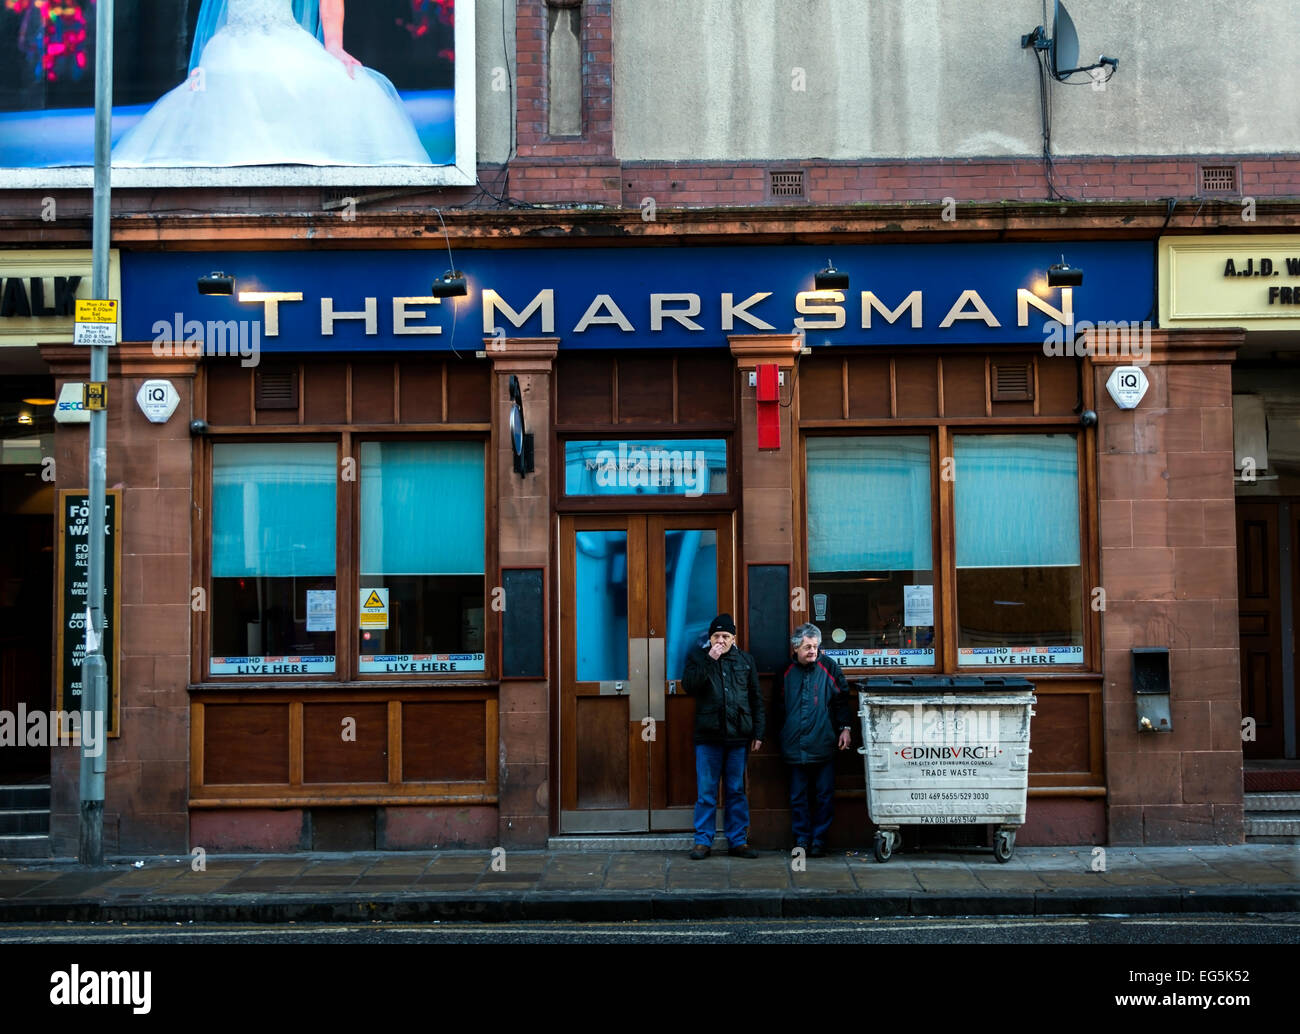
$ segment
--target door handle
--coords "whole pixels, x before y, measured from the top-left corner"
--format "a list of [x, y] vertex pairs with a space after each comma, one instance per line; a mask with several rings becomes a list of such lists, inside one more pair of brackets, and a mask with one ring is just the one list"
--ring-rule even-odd
[[629, 721], [638, 724], [649, 714], [648, 687], [647, 675], [649, 640], [643, 637], [629, 639], [629, 675], [628, 679]]
[[666, 720], [665, 690], [666, 682], [665, 638], [659, 637], [648, 640], [648, 715], [656, 722]]

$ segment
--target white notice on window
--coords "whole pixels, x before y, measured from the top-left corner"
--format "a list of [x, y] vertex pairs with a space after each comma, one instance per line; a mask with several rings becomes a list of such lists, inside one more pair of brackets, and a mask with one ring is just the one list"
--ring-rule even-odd
[[335, 590], [306, 590], [307, 614], [306, 631], [311, 632], [335, 632]]
[[904, 585], [904, 626], [933, 627], [933, 585]]

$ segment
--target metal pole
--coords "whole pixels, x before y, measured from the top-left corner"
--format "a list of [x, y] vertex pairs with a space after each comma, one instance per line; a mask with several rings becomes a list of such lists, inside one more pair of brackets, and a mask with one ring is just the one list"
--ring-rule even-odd
[[[82, 669], [82, 748], [80, 764], [80, 820], [79, 861], [84, 865], [103, 865], [103, 818], [107, 748], [107, 667], [103, 652], [106, 518], [105, 505], [106, 459], [106, 410], [90, 412], [88, 475], [89, 497], [88, 531], [89, 541], [87, 600], [90, 619], [87, 626], [87, 646]], [[92, 234], [92, 270], [93, 298], [109, 298], [109, 255], [111, 204], [110, 169], [114, 0], [98, 0], [96, 16], [94, 184]], [[91, 346], [90, 382], [108, 382], [107, 347], [98, 343]], [[97, 754], [93, 757], [87, 753], [87, 731], [93, 732]]]

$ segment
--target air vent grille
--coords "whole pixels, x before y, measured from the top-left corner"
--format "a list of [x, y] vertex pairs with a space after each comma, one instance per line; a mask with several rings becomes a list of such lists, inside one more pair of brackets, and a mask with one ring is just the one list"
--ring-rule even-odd
[[1033, 384], [1032, 365], [1028, 363], [994, 363], [992, 369], [992, 389], [993, 401], [1033, 401]]
[[296, 368], [259, 370], [256, 375], [255, 398], [256, 409], [296, 409], [298, 405], [298, 372]]
[[805, 199], [805, 182], [803, 170], [791, 170], [787, 171], [769, 171], [769, 194], [771, 198], [794, 199]]
[[1236, 166], [1207, 166], [1200, 166], [1201, 180], [1200, 188], [1202, 193], [1234, 193], [1238, 191], [1237, 174]]

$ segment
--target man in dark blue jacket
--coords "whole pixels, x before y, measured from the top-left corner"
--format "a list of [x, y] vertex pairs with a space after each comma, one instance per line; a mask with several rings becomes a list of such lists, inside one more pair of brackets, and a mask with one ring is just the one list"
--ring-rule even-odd
[[757, 851], [748, 844], [749, 811], [744, 786], [744, 772], [749, 749], [759, 750], [764, 734], [764, 712], [755, 659], [735, 644], [736, 625], [729, 614], [719, 614], [710, 625], [708, 646], [697, 646], [688, 652], [683, 682], [684, 688], [696, 701], [694, 734], [697, 772], [697, 800], [694, 812], [695, 837], [690, 859], [701, 860], [710, 855], [716, 822], [717, 792], [720, 779], [725, 787], [724, 830], [732, 857], [757, 858]]
[[815, 624], [804, 624], [794, 631], [791, 642], [795, 657], [784, 673], [783, 684], [773, 693], [771, 729], [790, 768], [790, 796], [793, 834], [796, 846], [805, 849], [810, 857], [824, 857], [826, 839], [832, 819], [834, 778], [834, 749], [847, 750], [851, 740], [852, 705], [845, 677], [837, 662], [820, 651], [821, 631]]

